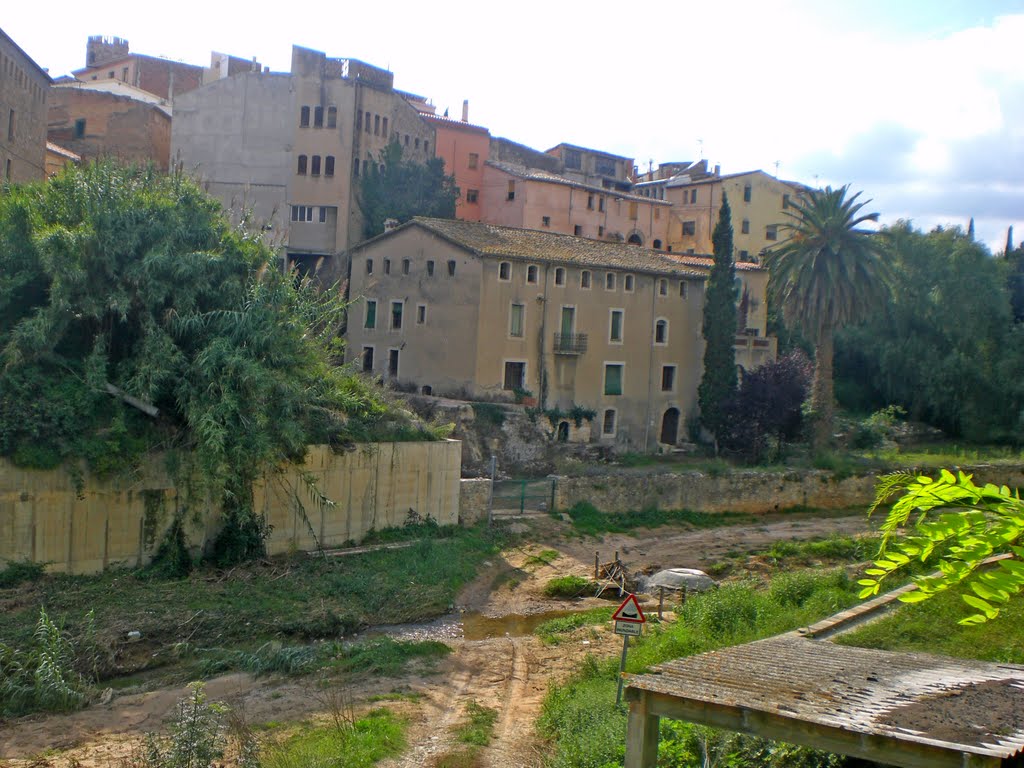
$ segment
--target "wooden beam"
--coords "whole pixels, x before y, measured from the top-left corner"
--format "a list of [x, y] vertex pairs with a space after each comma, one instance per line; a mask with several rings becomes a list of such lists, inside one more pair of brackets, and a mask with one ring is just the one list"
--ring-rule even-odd
[[659, 728], [659, 716], [649, 713], [648, 704], [648, 694], [644, 692], [639, 695], [631, 698], [627, 723], [627, 738], [624, 768], [656, 768], [658, 752]]
[[[627, 768], [649, 768], [656, 763], [629, 762], [631, 736], [635, 727], [640, 728], [640, 721], [634, 726], [633, 705], [642, 701], [641, 710], [645, 718], [669, 717], [675, 719], [753, 735], [763, 738], [811, 747], [903, 768], [999, 768], [1001, 760], [997, 757], [976, 754], [879, 734], [871, 734], [790, 718], [780, 714], [746, 708], [740, 705], [726, 705], [700, 701], [649, 691], [627, 688], [626, 697], [631, 703], [627, 749]], [[644, 740], [639, 736], [634, 736], [642, 746]]]
[[155, 406], [138, 399], [128, 394], [119, 388], [109, 383], [105, 383], [105, 388], [108, 393], [119, 398], [127, 404], [141, 411], [152, 418], [156, 418], [159, 414], [159, 409]]

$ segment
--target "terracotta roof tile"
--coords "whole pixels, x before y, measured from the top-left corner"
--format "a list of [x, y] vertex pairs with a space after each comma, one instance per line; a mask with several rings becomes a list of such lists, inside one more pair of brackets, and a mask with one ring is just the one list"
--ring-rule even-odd
[[559, 184], [627, 200], [667, 206], [671, 206], [670, 202], [610, 189], [599, 186], [586, 184], [548, 171], [496, 160], [488, 160], [486, 164], [521, 179]]

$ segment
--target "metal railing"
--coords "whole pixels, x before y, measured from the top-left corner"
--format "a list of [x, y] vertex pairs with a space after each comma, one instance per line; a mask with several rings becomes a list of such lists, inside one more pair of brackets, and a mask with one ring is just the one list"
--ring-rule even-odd
[[587, 351], [587, 334], [579, 333], [570, 334], [554, 333], [554, 352], [558, 354], [577, 355]]

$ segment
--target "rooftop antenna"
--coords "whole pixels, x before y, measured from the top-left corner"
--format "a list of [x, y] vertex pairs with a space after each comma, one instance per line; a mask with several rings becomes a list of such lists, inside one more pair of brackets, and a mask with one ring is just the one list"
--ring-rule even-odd
[[703, 152], [703, 145], [704, 141], [702, 138], [698, 138], [699, 150], [699, 159], [704, 159]]
[[653, 174], [653, 158], [650, 158], [648, 162], [649, 164], [649, 173]]
[[775, 171], [775, 175], [777, 178], [778, 174], [780, 165], [780, 161], [776, 160], [774, 163]]

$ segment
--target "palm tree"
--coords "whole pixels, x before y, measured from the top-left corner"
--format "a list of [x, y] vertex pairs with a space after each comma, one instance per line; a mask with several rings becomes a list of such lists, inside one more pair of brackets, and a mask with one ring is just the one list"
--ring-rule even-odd
[[877, 235], [857, 228], [865, 222], [878, 220], [879, 213], [862, 214], [861, 209], [871, 201], [857, 202], [860, 192], [847, 198], [847, 185], [837, 189], [809, 190], [797, 200], [794, 211], [784, 211], [792, 219], [781, 227], [789, 236], [766, 255], [765, 264], [770, 271], [769, 294], [778, 306], [788, 327], [800, 330], [815, 346], [815, 367], [811, 398], [814, 421], [813, 446], [817, 452], [826, 449], [831, 439], [834, 418], [833, 357], [833, 337], [836, 330], [865, 319], [870, 312], [882, 307], [889, 290], [890, 270]]

